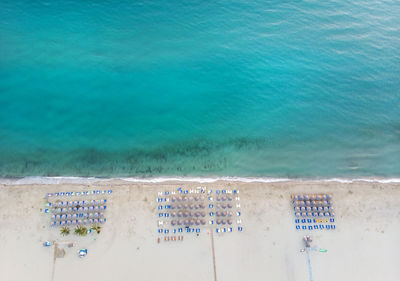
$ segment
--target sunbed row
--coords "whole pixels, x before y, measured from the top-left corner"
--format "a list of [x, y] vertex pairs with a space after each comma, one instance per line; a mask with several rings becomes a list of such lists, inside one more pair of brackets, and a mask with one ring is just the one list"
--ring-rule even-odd
[[74, 192], [63, 192], [47, 193], [46, 197], [54, 197], [71, 196], [80, 196], [91, 195], [110, 194], [112, 193], [112, 190], [94, 190], [90, 191]]
[[302, 229], [303, 230], [310, 230], [325, 229], [329, 230], [330, 229], [334, 230], [336, 228], [334, 224], [322, 225], [324, 224], [321, 224], [317, 225], [305, 225], [299, 226], [301, 225], [296, 225], [296, 229], [298, 230]]
[[332, 199], [332, 196], [328, 194], [302, 194], [298, 195], [293, 195], [291, 196], [293, 200], [328, 200]]
[[204, 225], [206, 224], [206, 220], [202, 219], [188, 219], [184, 220], [171, 220], [171, 222], [170, 222], [172, 226], [179, 225], [189, 226], [196, 225]]
[[52, 211], [52, 213], [58, 213], [56, 214], [64, 213], [68, 213], [87, 212], [95, 212], [108, 209], [107, 208], [106, 204], [102, 206], [96, 206], [82, 207], [76, 208], [78, 207], [60, 208], [54, 208]]
[[69, 207], [84, 206], [88, 206], [103, 205], [107, 203], [107, 199], [103, 199], [99, 200], [91, 200], [73, 201], [69, 201], [51, 202], [47, 203], [46, 206], [53, 207]]
[[331, 200], [295, 200], [292, 202], [293, 206], [331, 206], [332, 204]]
[[95, 213], [84, 213], [72, 214], [54, 215], [50, 218], [53, 220], [62, 220], [68, 219], [87, 218], [99, 218], [104, 217], [104, 214], [101, 212], [97, 212]]
[[77, 225], [88, 224], [99, 223], [101, 224], [106, 222], [106, 218], [102, 218], [98, 219], [92, 219], [74, 220], [69, 220], [57, 221], [53, 221], [51, 222], [51, 226], [55, 226], [72, 225]]
[[303, 223], [329, 223], [327, 222], [333, 223], [335, 222], [335, 218], [329, 218], [324, 219], [295, 219], [295, 223], [297, 224], [301, 223], [305, 224]]
[[335, 216], [335, 213], [333, 212], [295, 212], [295, 216], [298, 217], [331, 217]]
[[306, 212], [317, 211], [321, 212], [324, 211], [333, 211], [334, 209], [334, 207], [332, 206], [319, 207], [313, 206], [315, 207], [294, 207], [294, 211], [298, 212], [303, 211], [301, 212], [308, 211]]

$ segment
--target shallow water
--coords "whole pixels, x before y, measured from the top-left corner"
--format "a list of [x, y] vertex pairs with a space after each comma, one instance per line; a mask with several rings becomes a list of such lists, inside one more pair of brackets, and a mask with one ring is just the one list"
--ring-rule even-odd
[[0, 1], [0, 176], [56, 175], [95, 176], [219, 176], [306, 177], [395, 177], [400, 175], [400, 16], [400, 3], [393, 1], [216, 1], [208, 3], [197, 1], [184, 4], [179, 1], [87, 1], [82, 2], [61, 0], [56, 2]]

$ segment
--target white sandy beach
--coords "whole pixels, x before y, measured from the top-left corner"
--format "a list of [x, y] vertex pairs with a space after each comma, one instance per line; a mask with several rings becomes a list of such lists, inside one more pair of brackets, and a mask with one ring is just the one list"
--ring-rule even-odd
[[[83, 280], [110, 281], [158, 281], [215, 280], [210, 234], [205, 230], [198, 236], [186, 234], [183, 241], [157, 243], [156, 194], [158, 190], [171, 190], [180, 186], [191, 188], [199, 186], [218, 188], [230, 187], [240, 189], [244, 232], [214, 234], [216, 280], [221, 281], [250, 281], [263, 280], [286, 281], [310, 281], [305, 253], [299, 252], [304, 246], [301, 238], [308, 233], [314, 238], [314, 245], [329, 252], [311, 251], [311, 262], [314, 281], [360, 280], [365, 281], [399, 281], [400, 271], [398, 255], [400, 251], [400, 183], [359, 182], [349, 183], [327, 182], [302, 182], [250, 183], [221, 181], [212, 183], [181, 182], [137, 183], [116, 180], [100, 182], [96, 185], [66, 184], [42, 185], [38, 184], [0, 185], [0, 264], [1, 280], [14, 281], [36, 280], [45, 281]], [[107, 213], [107, 220], [100, 234], [81, 237], [72, 234], [62, 238], [57, 229], [49, 227], [49, 216], [40, 212], [46, 201], [45, 196], [47, 192], [88, 190], [111, 186], [113, 190]], [[336, 208], [336, 230], [300, 231], [295, 229], [294, 219], [289, 195], [296, 193], [328, 193], [333, 195], [333, 201]], [[45, 240], [55, 241], [63, 248], [63, 241], [75, 242], [76, 246], [65, 249], [66, 257], [54, 259], [54, 246], [46, 248], [41, 245]], [[89, 252], [85, 258], [77, 258], [77, 250], [85, 246]]]

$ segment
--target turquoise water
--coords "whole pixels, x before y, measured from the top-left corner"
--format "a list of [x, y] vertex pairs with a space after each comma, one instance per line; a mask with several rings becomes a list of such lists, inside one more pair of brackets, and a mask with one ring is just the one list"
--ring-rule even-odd
[[156, 176], [160, 175], [300, 177], [350, 177], [367, 176], [400, 177], [400, 3], [396, 1], [184, 1], [44, 1], [0, 1], [0, 176], [7, 177], [34, 175], [59, 176]]

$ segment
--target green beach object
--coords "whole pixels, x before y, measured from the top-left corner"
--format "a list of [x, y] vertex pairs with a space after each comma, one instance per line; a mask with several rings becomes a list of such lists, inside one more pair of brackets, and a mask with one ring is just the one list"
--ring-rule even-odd
[[321, 249], [318, 251], [325, 253], [329, 250], [326, 249]]

